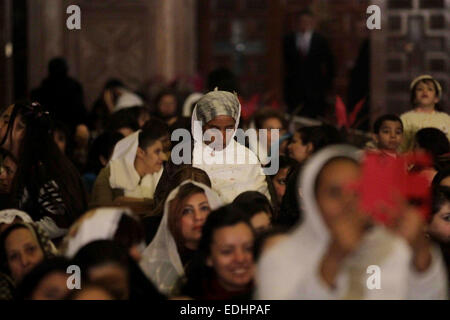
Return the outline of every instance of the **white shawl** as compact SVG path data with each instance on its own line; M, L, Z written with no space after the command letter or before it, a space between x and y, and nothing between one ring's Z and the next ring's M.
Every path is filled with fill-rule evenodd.
M153 240L143 252L142 259L140 264L141 268L147 276L157 287L162 294L171 295L179 278L184 275L184 271L174 238L170 231L168 226L169 206L170 201L174 199L178 193L181 186L188 183L192 183L204 190L211 210L214 210L223 205L216 193L206 186L200 183L190 180L186 180L178 187L171 191L164 205L164 213L158 230Z
M125 196L137 198L153 198L155 190L163 171L163 167L157 172L153 174L147 174L141 179L135 168L134 163L138 147L139 141L138 141L140 130L139 130L119 141L115 146L113 154L109 163L110 169L110 176L109 180L111 188L116 188L123 189Z
M269 200L271 199L263 170L257 156L250 150L246 147L235 141L234 137L239 124L239 119L241 111L241 106L236 97L237 105L237 109L234 115L235 127L233 134L224 150L214 150L203 142L202 135L203 137L202 127L204 123L199 124L200 121L197 114L198 103L194 108L191 120L192 122L192 134L194 138L194 145L192 161L194 167L202 169L207 173L211 180L213 190L217 192L224 203L230 203L241 193L247 191L258 191L265 195ZM220 112L215 116L224 115L233 116L230 114L223 114Z
M104 207L87 212L73 224L63 242L63 252L66 257L73 258L80 249L91 242L98 240L112 240L117 230L120 220L124 214L128 215L131 217L135 217L129 209L125 208Z
M407 243L381 226L376 226L365 235L359 248L347 258L337 277L335 290L329 288L323 281L319 273L319 267L331 239L329 231L324 222L315 198L315 185L316 179L325 164L334 157L344 157L359 160L360 155L357 149L347 146L331 146L319 152L308 161L303 169L298 186L302 189L303 221L292 233L289 238L268 249L261 258L258 267L256 278L257 283L256 298L261 299L383 299L432 298L437 299L445 297L446 293L445 271L439 251L433 248L433 261L429 269L420 275L415 272L411 264L412 251ZM378 265L381 271L381 289L370 290L366 284L371 274L367 274L367 268L372 265Z

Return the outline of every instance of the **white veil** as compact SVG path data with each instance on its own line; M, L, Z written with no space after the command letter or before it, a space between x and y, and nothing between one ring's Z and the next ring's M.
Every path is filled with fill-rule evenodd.
M147 276L163 294L169 295L172 293L179 278L184 275L184 271L174 238L171 233L168 226L169 206L170 201L174 199L183 185L190 183L204 190L206 196L211 210L214 210L221 206L222 202L215 192L208 187L200 183L190 180L186 180L178 187L171 191L164 205L164 213L158 230L154 238L144 251L142 257L140 264L141 268Z

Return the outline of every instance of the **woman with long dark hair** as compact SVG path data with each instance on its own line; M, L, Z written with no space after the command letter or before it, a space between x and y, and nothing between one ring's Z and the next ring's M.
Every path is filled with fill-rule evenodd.
M79 174L74 166L59 149L54 141L51 130L52 126L51 116L40 103L21 101L5 109L0 115L0 145L14 154L18 160L18 164L11 191L14 207L30 213L33 219L53 238L58 238L64 235L66 230L75 219L84 212L87 206L86 195Z

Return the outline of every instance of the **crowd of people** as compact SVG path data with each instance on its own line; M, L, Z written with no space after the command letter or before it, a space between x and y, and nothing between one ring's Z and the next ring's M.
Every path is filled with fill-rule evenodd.
M285 114L269 107L260 108L248 121L242 121L240 101L236 93L219 88L205 93L195 92L182 102L174 89L164 89L152 99L138 95L118 80L109 80L89 113L79 100L63 94L71 91L77 98L83 91L71 81L62 81L68 69L59 59L50 66L51 77L28 99L0 109L0 299L11 300L67 299L71 300L256 299L447 299L450 255L450 116L439 108L443 90L438 81L427 75L414 79L411 84L411 110L401 115L384 114L374 122L371 137L362 145L351 145L348 133L329 124L295 127L288 124ZM412 186L414 190L426 190L412 198L399 191L392 206L379 202L391 223L381 220L363 205L363 200L408 175L424 177L423 185ZM411 161L397 168L393 175L371 180L363 180L368 155L375 155L382 165L422 152L429 155L430 162ZM264 134L240 144L235 136L238 128L252 128ZM379 287L374 290L368 283L370 265L380 269ZM266 175L264 170L275 158L279 168L274 175ZM191 133L189 140L179 140L178 129ZM73 278L68 269L75 266L80 270L79 279ZM369 181L375 182L369 189L360 186ZM381 199L371 197L374 207ZM66 106L74 116L65 114Z

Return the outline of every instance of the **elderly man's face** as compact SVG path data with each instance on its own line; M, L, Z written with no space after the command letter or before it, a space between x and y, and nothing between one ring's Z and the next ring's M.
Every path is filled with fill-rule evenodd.
M297 28L298 26L298 31L302 33L312 30L314 27L314 18L311 16L306 14L302 14L298 19L298 23Z

